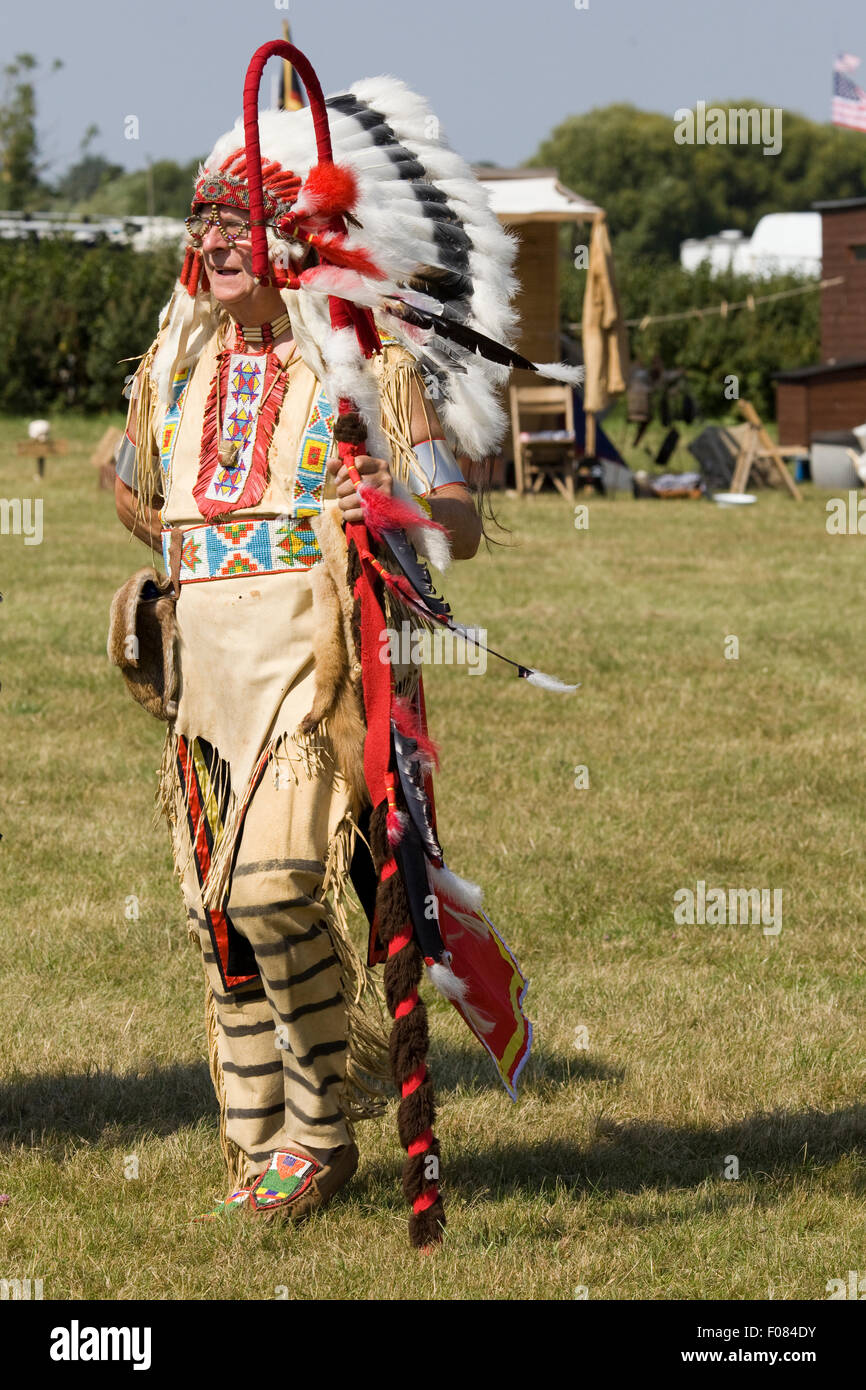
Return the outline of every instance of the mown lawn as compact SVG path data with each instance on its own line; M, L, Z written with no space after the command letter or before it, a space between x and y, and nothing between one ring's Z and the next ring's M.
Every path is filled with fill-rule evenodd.
M457 616L487 627L493 646L583 685L572 698L535 691L495 662L483 679L451 666L432 669L427 682L432 728L445 753L437 786L441 832L453 868L484 883L488 910L528 973L537 1044L515 1106L497 1085L488 1062L444 1002L430 998L448 1229L444 1248L427 1260L408 1249L394 1111L359 1130L363 1161L353 1185L327 1210L297 1231L187 1224L225 1188L205 1056L202 969L188 941L164 826L151 821L162 728L130 701L104 653L110 595L147 554L116 523L110 494L98 491L87 457L106 422L58 421L72 448L39 486L13 449L27 422L0 424L0 497L44 497L42 545L0 535L4 752L0 1009L0 1257L0 1278L42 1278L45 1298L356 1298L825 1299L828 1280L866 1269L862 1216L864 1195L863 690L866 614L861 600L866 538L827 536L823 496L808 491L803 505L763 492L756 506L730 514L709 503L589 500L589 528L581 531L558 496L498 504L512 543L455 569L446 586ZM673 894L695 885L782 890L783 928L676 924ZM140 901L138 920L124 915L131 894Z

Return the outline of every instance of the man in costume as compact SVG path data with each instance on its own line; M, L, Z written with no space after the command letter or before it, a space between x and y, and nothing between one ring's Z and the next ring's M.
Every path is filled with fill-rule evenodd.
M532 1035L522 1012L524 977L480 907L480 891L448 870L437 837L430 776L436 753L428 738L418 669L389 664L384 638L397 625L460 627L431 586L424 556L440 567L476 552L481 524L457 457L482 458L493 448L504 424L495 391L517 356L502 341L512 332L513 250L467 166L439 139L437 123L421 100L392 78L369 81L325 102L308 61L287 43L259 49L247 78L244 121L216 143L195 184L184 268L159 330L132 383L127 435L117 460L117 507L124 525L162 552L176 602L157 705L169 723L160 786L191 929L206 965L211 1069L221 1108L221 1140L235 1190L210 1216L242 1211L262 1220L300 1218L329 1199L356 1170L353 1121L381 1111L384 1045L371 966L385 960L385 995L393 1020L389 1064L401 1096L398 1116L413 1243L426 1247L443 1226L424 1007L416 989L423 965L488 1050L511 1096ZM311 110L257 114L258 81L271 53L293 59L311 95ZM367 961L362 961L347 931L345 896L350 877L371 923ZM556 686L552 679L512 662L531 682ZM135 665L138 649L124 645L118 665Z

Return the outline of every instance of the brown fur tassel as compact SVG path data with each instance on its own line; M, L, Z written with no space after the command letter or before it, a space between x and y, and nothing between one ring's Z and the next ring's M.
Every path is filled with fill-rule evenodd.
M345 780L351 796L350 808L356 819L362 806L369 803L363 766L365 730L360 679L361 663L352 660L356 641L352 626L355 603L351 591L346 584L347 549L345 536L334 512L328 509L315 519L313 525L323 560L311 570L314 611L315 696L312 707L299 726L296 737L302 741L322 730L329 738L335 761Z
M387 1006L393 1022L388 1045L393 1081L401 1097L398 1109L398 1133L407 1154L403 1170L403 1191L413 1208L409 1221L410 1240L415 1249L430 1251L441 1241L446 1221L439 1189L439 1145L432 1131L435 1120L434 1094L426 1063L429 1039L426 1005L417 993L423 970L423 961L412 931L408 901L399 871L393 866L393 857L387 834L387 801L373 808L369 829L369 843L378 880L374 918L379 938L388 951L384 979ZM348 544L347 583L351 594L362 567L355 544ZM360 602L356 597L350 622L357 661L361 661ZM382 878L386 866L394 870Z
M351 412L338 415L335 420L333 434L335 442L340 443L363 444L366 439L367 427L365 423L357 412Z

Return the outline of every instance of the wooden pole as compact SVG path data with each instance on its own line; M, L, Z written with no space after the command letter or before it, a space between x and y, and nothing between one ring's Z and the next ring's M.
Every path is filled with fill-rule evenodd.
M292 88L292 65L288 60L284 59L282 64L283 70L283 98L282 109L287 110ZM283 37L286 42L290 42L290 28L288 20L284 19L282 22L282 31Z
M594 412L590 411L586 411L585 416L585 437L584 452L586 457L590 458L595 456L596 450L596 418Z
M743 494L746 489L751 469L757 450L757 433L750 425L740 447L729 491L733 494Z

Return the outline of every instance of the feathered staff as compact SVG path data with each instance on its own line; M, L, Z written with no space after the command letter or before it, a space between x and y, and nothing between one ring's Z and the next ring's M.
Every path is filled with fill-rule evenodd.
M277 54L293 64L308 93L319 159L302 185L290 214L279 223L278 232L313 244L320 263L299 275L281 272L274 278L279 285L327 295L332 333L324 354L330 389L338 400L333 439L361 501L364 524L347 524L348 580L355 599L354 634L361 667L366 726L364 769L372 809L369 834L377 880L373 929L385 956L385 993L393 1024L390 1042L392 1073L401 1098L397 1125L406 1154L403 1189L411 1204L410 1235L414 1246L427 1249L440 1239L445 1220L439 1188L439 1146L434 1134L434 1098L426 1061L428 1038L426 1008L417 991L425 962L434 985L455 1005L483 1043L493 1024L477 1003L484 996L482 968L471 982L456 976L437 921L429 918L431 887L454 937L470 932L486 941L493 926L480 913L480 892L447 870L436 835L429 776L434 754L427 735L421 693L409 702L396 699L390 666L380 660L385 588L413 611L474 641L476 637L454 621L412 547L432 556L447 534L411 500L389 496L362 482L355 460L367 451L367 428L374 428L378 398L371 395L363 361L382 349L372 307L501 365L526 367L565 380L565 371L555 364L541 368L466 324L455 322L440 302L385 275L371 248L347 243L347 222L356 227L357 179L352 169L334 164L327 109L318 79L305 55L282 39L261 46L251 60L244 91L244 129L254 274L262 285L270 282L258 120L258 93L265 62ZM510 662L522 677L551 689L575 689L517 662ZM385 546L400 572L385 568L373 545ZM496 941L509 958L507 997L517 968L502 942Z
M414 1246L425 1249L440 1240L445 1217L438 1185L438 1143L433 1135L434 1099L426 1062L428 1035L425 1005L417 993L423 962L413 934L406 894L388 840L388 818L396 809L391 756L390 717L392 696L390 668L378 659L380 635L386 624L379 597L381 579L371 563L370 541L364 524L348 524L350 579L354 593L366 718L365 775L373 809L370 831L379 881L376 902L377 927L388 953L385 971L386 998L393 1022L390 1044L392 1072L401 1097L398 1118L400 1138L407 1151L403 1177L404 1192L413 1205L409 1233ZM269 282L258 124L258 92L264 64L275 53L293 63L307 91L313 118L319 164L310 171L295 206L295 224L305 215L326 221L325 235L318 234L319 255L325 257L346 230L343 218L355 196L354 174L334 167L325 99L311 63L292 45L280 39L261 46L251 60L244 91L244 123L253 246L253 273L261 284ZM328 306L335 339L330 356L333 376L347 381L339 400L334 435L340 457L368 508L371 502L353 461L366 451L366 430L350 389L363 355L368 357L382 347L369 309L331 295ZM428 519L417 508L419 525Z

